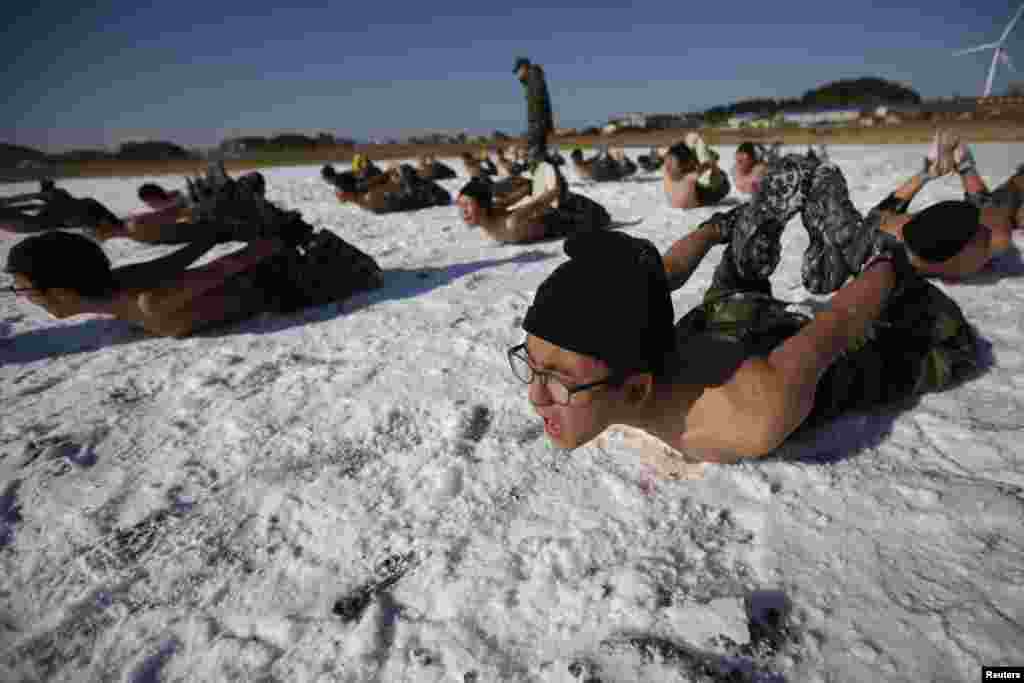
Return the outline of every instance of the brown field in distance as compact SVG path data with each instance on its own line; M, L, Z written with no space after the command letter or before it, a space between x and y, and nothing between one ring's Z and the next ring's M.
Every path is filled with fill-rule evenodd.
M746 140L766 142L781 141L785 145L827 144L831 145L924 144L930 142L937 126L953 130L972 143L997 142L1024 142L1024 120L999 120L995 121L955 121L906 123L892 125L801 128L753 128L739 129L707 128L699 130L709 145L736 145ZM481 144L444 144L434 145L395 144L327 147L271 153L253 159L228 159L225 164L230 172L277 166L347 164L354 153L362 153L378 161L412 158L429 153L442 157L453 157L464 151L480 151ZM196 175L204 172L205 162L192 160L150 161L103 160L60 164L56 177L130 177L144 175ZM623 131L612 135L561 137L551 139L551 145L592 147L596 145L656 146L667 145L682 139L689 131L684 129L650 131L642 130ZM506 144L519 141L510 139Z

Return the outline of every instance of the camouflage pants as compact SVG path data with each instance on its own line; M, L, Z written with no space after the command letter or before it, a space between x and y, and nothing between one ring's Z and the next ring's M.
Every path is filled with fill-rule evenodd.
M777 267L781 254L781 235L788 221L799 213L810 238L810 244L805 252L801 272L804 285L811 292L822 294L837 290L850 275L858 271L870 252L878 232L879 216L863 217L851 202L845 178L837 165L822 162L812 154L802 155L793 154L770 160L759 191L750 202L713 217L731 238L714 276L713 285L718 290L745 290L768 291L767 279Z
M321 230L303 247L288 247L233 278L233 286L245 289L259 289L267 311L289 313L308 307L346 299L358 292L379 287L383 280L383 272L372 257L329 231Z
M957 304L931 283L916 277L890 299L882 315L865 336L857 340L826 371L818 381L813 410L801 428L816 426L845 412L868 409L903 400L912 396L945 389L975 373L978 363L978 338ZM702 302L676 324L676 336L711 334L740 342L747 357L764 356L799 332L811 320L804 313L792 310L792 306L762 292L736 291L726 294L710 289Z
M400 168L401 172L401 190L386 194L384 207L374 212L380 214L411 211L437 206L448 206L451 202L451 196L444 188L434 181L420 178L413 167L407 164L402 164Z

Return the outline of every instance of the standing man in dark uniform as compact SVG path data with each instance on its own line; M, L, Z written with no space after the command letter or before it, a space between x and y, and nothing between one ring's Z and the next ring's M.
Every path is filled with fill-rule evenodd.
M528 123L527 138L527 160L532 170L538 163L547 160L547 138L554 128L551 103L543 69L538 65L532 64L528 58L518 57L515 63L514 72L526 90Z

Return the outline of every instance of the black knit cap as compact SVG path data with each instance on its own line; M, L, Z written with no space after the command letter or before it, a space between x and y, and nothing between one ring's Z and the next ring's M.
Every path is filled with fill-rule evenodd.
M475 199L479 204L481 208L488 209L492 208L493 204L493 188L490 182L482 179L479 177L474 177L460 189L459 194Z
M603 360L614 371L620 373L649 371L657 375L664 369L667 358L675 348L674 313L662 260L658 251L650 241L611 231L596 231L579 234L565 241L564 249L570 260L560 265L540 286L523 322L523 330L559 347Z
M937 203L914 215L903 227L903 238L909 250L923 259L932 262L942 262L957 254L975 235L979 228L980 210L969 202L956 200L950 200Z

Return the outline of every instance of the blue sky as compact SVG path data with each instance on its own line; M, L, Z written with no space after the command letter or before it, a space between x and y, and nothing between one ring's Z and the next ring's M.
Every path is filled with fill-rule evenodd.
M52 150L115 145L125 140L166 139L188 146L213 145L228 135L326 131L361 139L436 130L521 133L525 127L524 97L510 70L516 55L525 54L545 67L559 125L598 124L617 112L691 112L749 97L793 97L830 80L873 75L908 84L925 97L980 93L992 53L953 57L951 51L996 40L1019 5L1018 1L976 0L973 4L940 0L915 6L856 0L844 4L817 1L668 3L640 1L629 7L552 7L534 0L489 4L450 0L436 3L370 2L299 3L290 7L261 0L202 2L195 0L155 3L104 0L76 9L62 2L11 8L0 55L6 67L0 78L7 96L0 106L0 141ZM1006 43L1010 54L1024 71L1024 19ZM994 91L1024 76L1000 69Z

